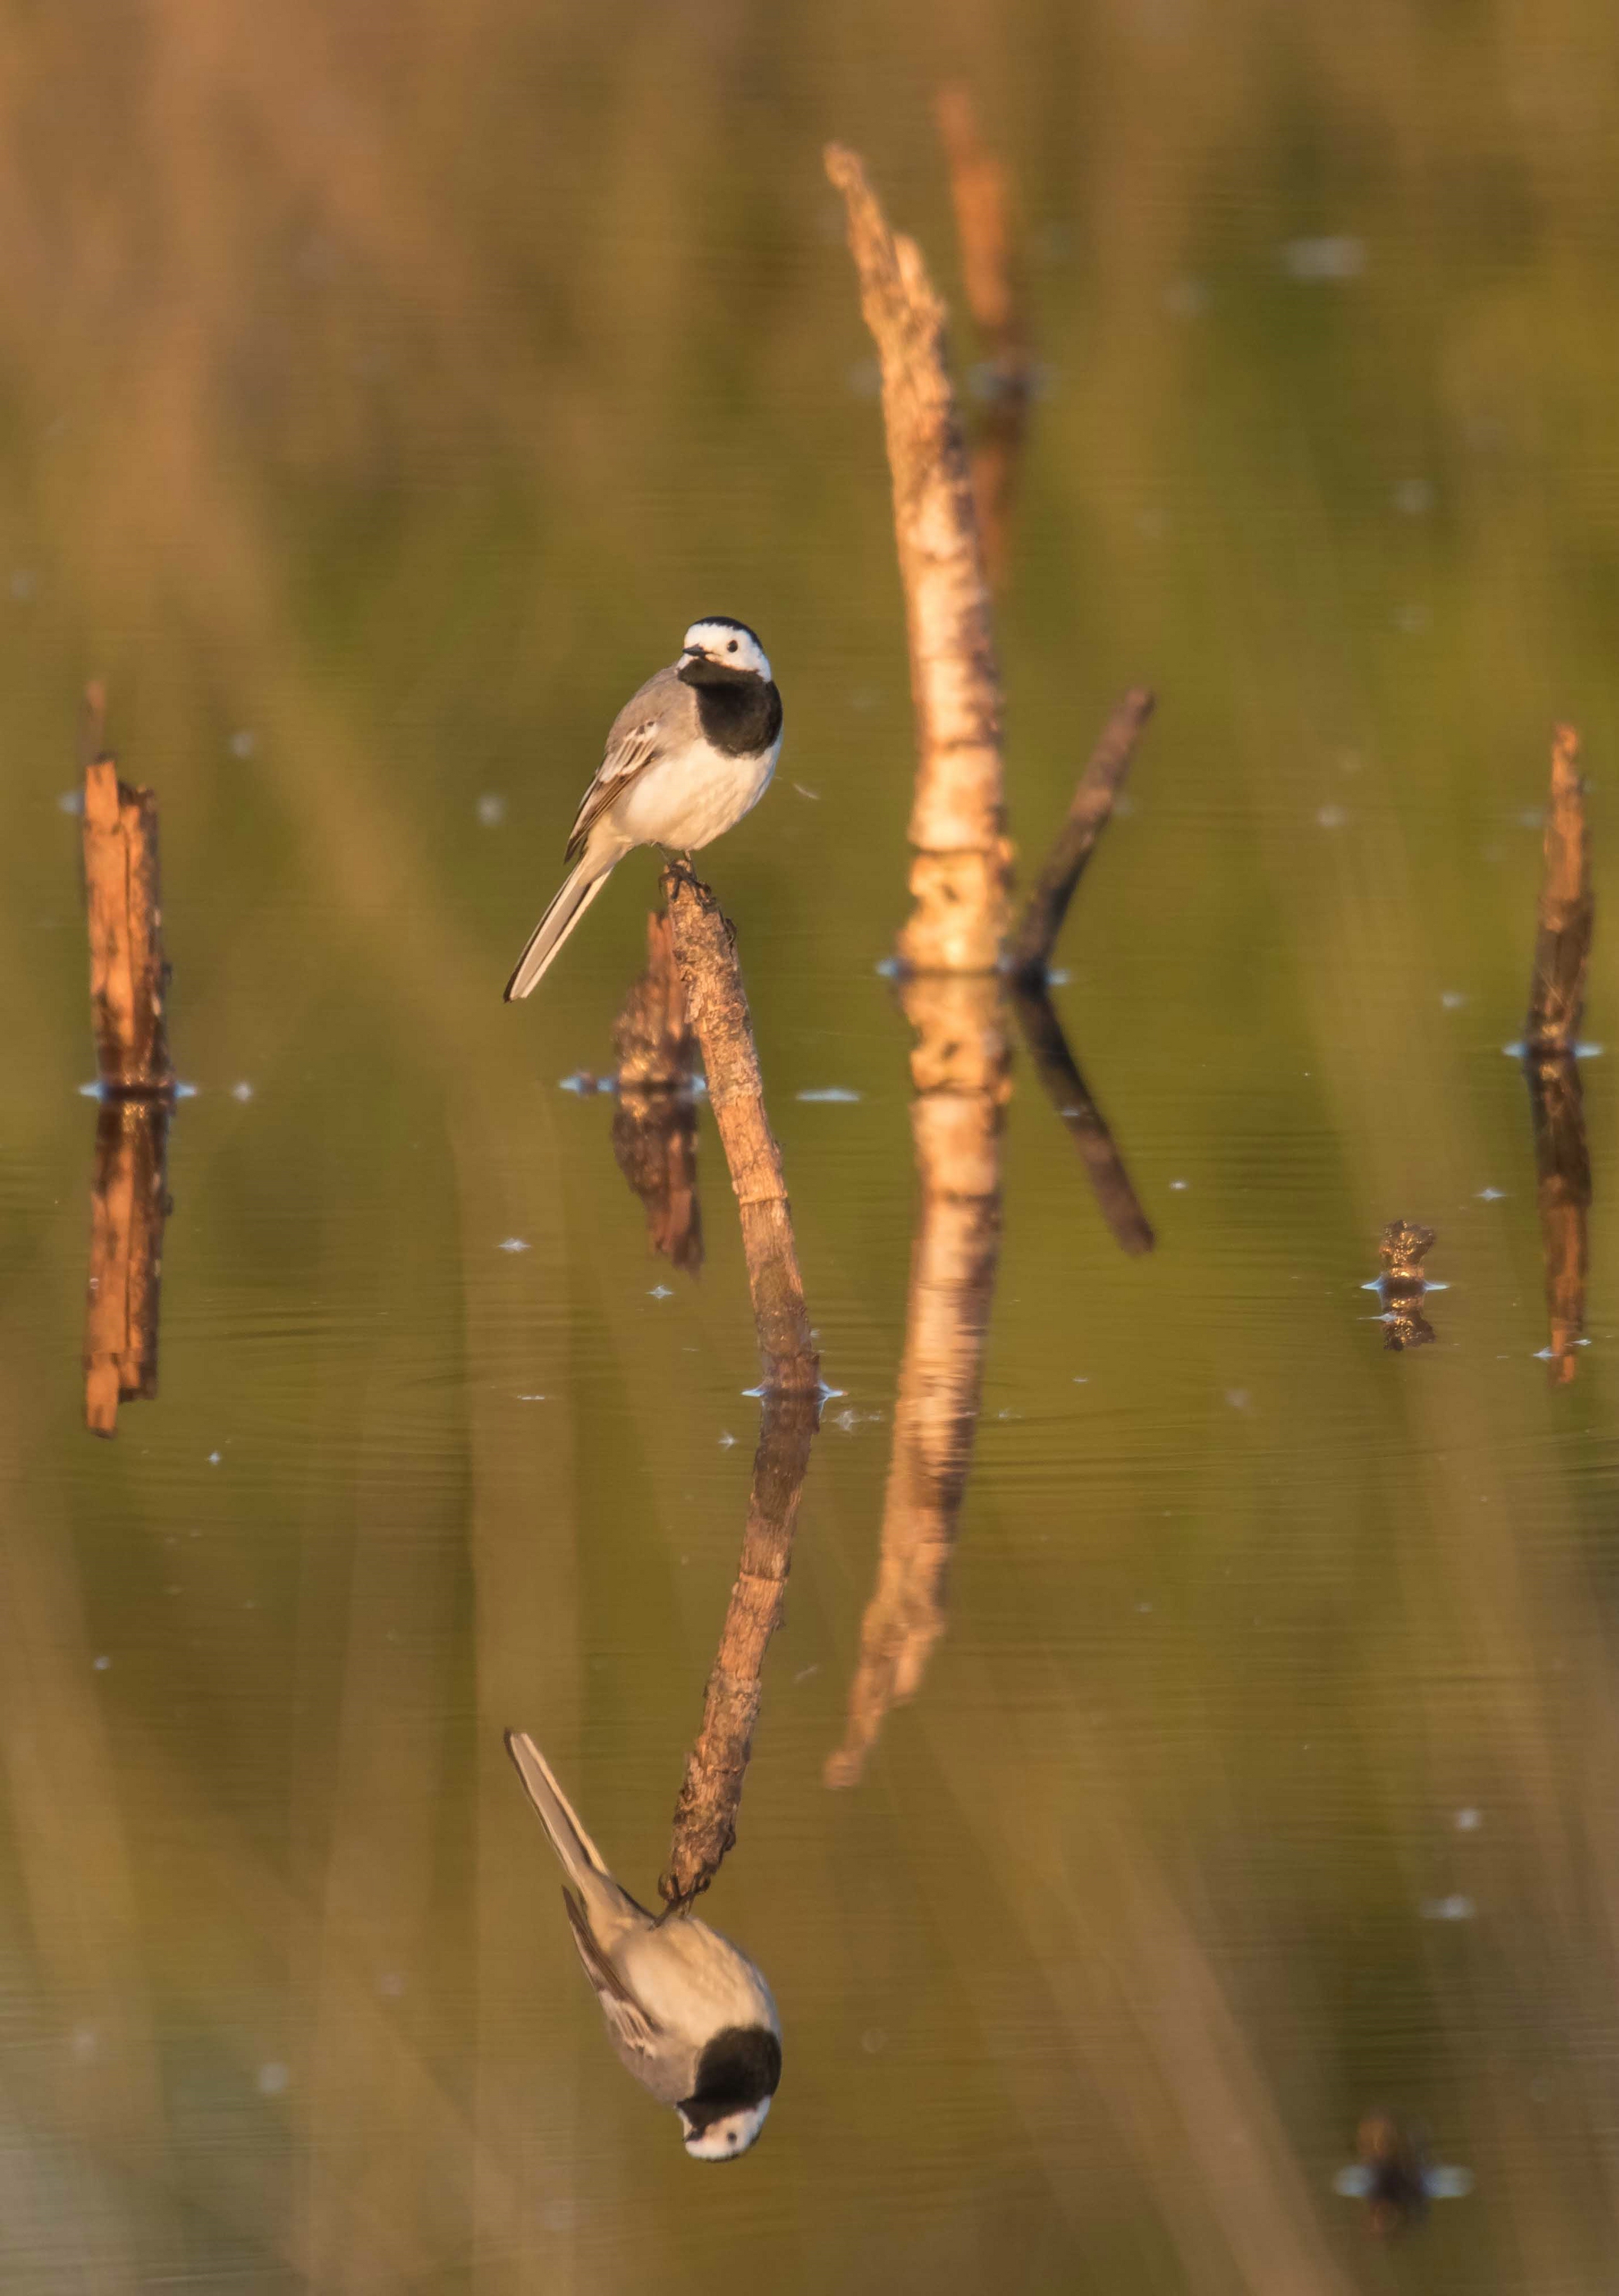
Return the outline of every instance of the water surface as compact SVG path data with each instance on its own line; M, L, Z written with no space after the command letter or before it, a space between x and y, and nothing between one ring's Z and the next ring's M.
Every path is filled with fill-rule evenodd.
M12 804L1 850L8 1121L0 1150L0 2211L8 2287L127 2289L1587 2291L1610 2277L1619 2193L1619 1712L1607 1545L1618 1476L1612 1209L1619 1196L1611 1059L1585 1066L1593 1186L1588 1332L1572 1383L1556 1386L1546 1346L1529 1101L1503 1045L1520 1033L1550 726L1582 726L1605 911L1615 677L1615 43L1585 0L1526 19L1480 12L1030 5L395 12L225 2L19 24L1 137L0 661ZM874 1579L916 1212L906 1027L878 972L903 914L911 764L904 634L871 355L819 146L864 152L943 284L957 293L936 86L963 71L1015 171L1043 367L1001 629L1012 830L1037 859L1107 709L1148 679L1161 696L1062 946L1058 1003L1157 1236L1127 1259L1101 1221L1073 1145L1020 1057L1004 1131L1003 1235L946 1626L854 1787L828 1790ZM783 2009L787 2072L756 2152L713 2177L611 2060L501 1743L532 1730L631 1888L651 1890L744 1523L758 1376L736 1226L707 1114L699 1147L708 1259L699 1283L647 1257L642 1215L613 1163L609 1107L557 1081L609 1063L610 1020L640 962L655 871L639 857L597 905L542 993L499 1004L608 722L696 614L752 622L786 701L776 787L711 863L735 919L831 1403L812 1463L736 1849L704 1907L766 1968ZM127 773L161 801L173 1030L160 1395L125 1409L115 1442L80 1427L94 1111L71 729L84 678L105 676ZM1379 2107L1469 2169L1470 2196L1381 2250L1332 2181ZM1434 1342L1385 1348L1364 1289L1386 1222L1435 1229ZM1586 1033L1616 1026L1600 924Z

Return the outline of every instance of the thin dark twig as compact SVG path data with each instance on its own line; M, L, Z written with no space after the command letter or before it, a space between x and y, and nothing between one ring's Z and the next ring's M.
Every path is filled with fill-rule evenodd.
M1010 946L1008 967L1014 979L1031 981L1043 980L1074 891L1112 811L1141 734L1155 706L1155 696L1146 688L1132 688L1114 709L1082 776L1066 819L1026 906Z
M1141 1204L1106 1121L1083 1079L1053 1005L1044 988L1022 981L1014 983L1012 999L1019 1025L1046 1092L1074 1140L1109 1228L1123 1251L1135 1257L1152 1250L1156 1236Z

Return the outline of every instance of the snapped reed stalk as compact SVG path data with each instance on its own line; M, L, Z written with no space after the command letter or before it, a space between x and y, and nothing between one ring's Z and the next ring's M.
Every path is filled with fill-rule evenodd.
M100 748L103 702L98 686L86 695L82 824L93 1021L102 1089L108 1094L170 1095L176 1084L168 1047L165 1005L168 972L162 943L157 801L153 791L120 783L115 759Z
M1575 1044L1582 1011L1594 919L1590 846L1576 728L1560 724L1554 732L1533 965L1525 1036L1525 1069L1530 1092L1549 1335L1547 1355L1552 1383L1567 1385L1575 1376L1575 1348L1583 1341L1591 1179Z
M1542 882L1538 903L1537 934L1525 1037L1530 1052L1573 1050L1582 1010L1594 912L1582 780L1578 771L1579 735L1574 727L1562 724L1554 733L1549 805L1545 817Z
M81 720L82 832L92 1014L102 1104L97 1113L84 1357L86 1425L101 1437L115 1436L119 1402L156 1395L162 1236L168 1206L166 1181L167 1144L175 1084L168 1045L165 1005L168 970L163 953L156 795L120 782L115 759L103 749L104 696L98 683L87 687Z
M914 849L910 881L915 906L898 940L901 960L914 972L988 972L998 964L1006 922L1011 849L1005 837L1001 685L964 439L946 359L945 314L915 242L892 232L857 154L833 144L824 153L828 176L846 201L849 243L859 277L863 312L878 349L897 549L905 599L918 762L908 836Z

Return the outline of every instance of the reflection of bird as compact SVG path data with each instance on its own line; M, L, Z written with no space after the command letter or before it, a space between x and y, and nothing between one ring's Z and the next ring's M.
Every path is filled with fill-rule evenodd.
M679 661L657 672L626 704L609 732L603 760L580 806L564 857L574 865L528 942L504 991L507 1002L529 995L617 862L637 845L653 843L686 854L707 845L739 823L764 794L773 772L781 742L782 709L768 659L753 631L729 618L715 617L694 623L686 633Z
M659 2101L679 2111L688 2154L702 2161L733 2161L748 2150L760 2133L780 2079L781 2054L776 2005L760 1972L740 1950L694 1916L659 1921L634 1900L612 1877L527 1734L507 1732L506 1746L569 1881L563 1892L576 1948L621 2060Z

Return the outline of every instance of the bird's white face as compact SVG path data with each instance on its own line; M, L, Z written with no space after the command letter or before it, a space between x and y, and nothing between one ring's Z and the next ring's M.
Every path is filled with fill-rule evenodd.
M697 621L687 630L683 644L683 660L702 657L727 669L753 674L767 683L773 678L770 662L756 636L743 625L724 620Z
M768 2096L755 2104L740 2109L696 2132L688 2122L685 2148L690 2158L707 2161L725 2161L738 2159L749 2150L759 2136L770 2109L771 2100Z

